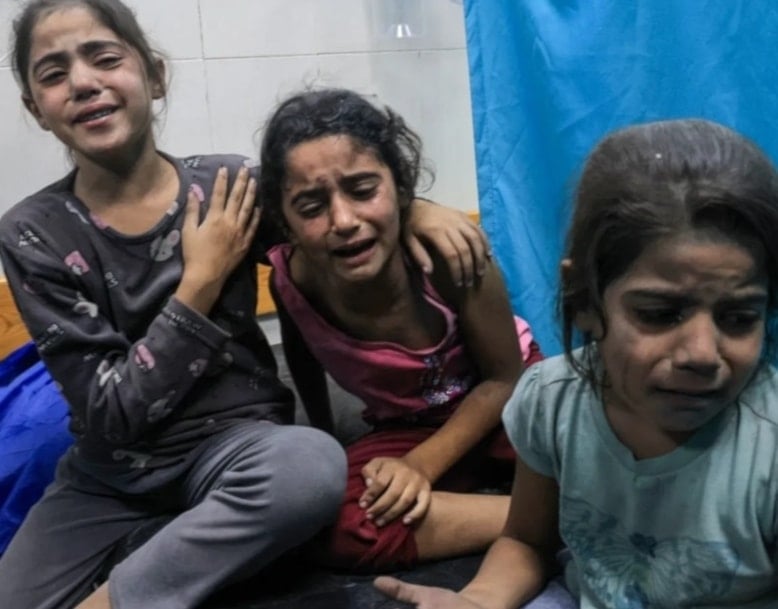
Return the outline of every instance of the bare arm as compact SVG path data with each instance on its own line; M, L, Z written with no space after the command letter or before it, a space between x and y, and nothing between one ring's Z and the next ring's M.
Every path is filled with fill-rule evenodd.
M539 474L530 469L521 459L517 459L510 511L503 535L490 548L476 576L460 593L486 607L511 609L527 602L540 592L548 579L553 567L554 556L560 545L558 530L559 491L555 480Z
M378 458L371 460L362 470L368 487L361 498L369 516L381 524L391 521L405 513L404 522L408 523L422 519L428 507L431 485L499 425L502 408L509 397L523 369L523 363L507 294L499 270L490 262L483 276L470 288L456 288L445 266L439 265L433 280L437 289L448 302L456 302L464 342L471 359L478 367L480 381L468 394L445 424L426 440L407 453L402 459Z
M438 272L433 279L441 294L448 300L458 299L459 319L464 342L471 360L478 368L480 381L466 396L449 420L432 436L406 455L406 459L420 468L431 481L436 480L499 425L501 412L524 368L507 293L499 270L494 263L488 263L483 276L471 288L457 289L452 287L446 273Z

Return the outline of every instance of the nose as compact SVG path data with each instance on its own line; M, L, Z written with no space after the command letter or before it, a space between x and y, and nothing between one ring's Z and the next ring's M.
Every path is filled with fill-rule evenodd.
M705 375L715 375L722 363L720 351L720 331L711 315L701 313L691 317L679 328L680 332L674 355L674 363L678 368L696 372Z
M337 193L333 193L330 203L330 218L332 231L341 235L350 233L359 228L359 219L355 212L352 202L349 198Z
M101 87L99 79L96 71L84 61L75 61L70 67L68 75L71 90L71 94L74 100L79 101L87 99L100 92Z

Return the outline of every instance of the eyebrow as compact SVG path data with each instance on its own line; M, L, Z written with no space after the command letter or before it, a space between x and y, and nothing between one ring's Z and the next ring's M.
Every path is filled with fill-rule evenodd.
M669 290L653 289L636 289L625 293L624 297L628 299L659 300L665 301L677 305L689 305L697 300L681 292L677 292ZM762 305L768 301L768 292L760 288L746 288L743 294L727 296L720 301L731 304L746 305Z
M313 187L308 189L302 190L298 192L294 195L290 201L290 205L295 206L299 204L301 200L310 197L315 197L326 191L323 187Z
M117 41L105 40L92 40L83 43L78 46L78 53L82 55L91 55L107 48L113 48L125 50L126 46ZM30 73L35 74L40 67L48 63L53 63L57 64L66 62L68 57L68 53L64 51L56 51L45 55L33 63Z
M366 179L370 179L380 177L379 172L365 171L345 176L340 180L347 185L352 185ZM319 185L304 189L295 194L290 201L290 205L296 205L300 199L310 196L316 196L327 190L323 187Z

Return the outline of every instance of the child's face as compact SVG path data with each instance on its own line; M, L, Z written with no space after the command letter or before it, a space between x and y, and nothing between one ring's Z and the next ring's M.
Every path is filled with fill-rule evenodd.
M746 385L758 366L763 346L768 285L766 275L749 250L722 236L688 234L659 240L646 249L626 273L607 287L603 295L608 332L599 345L609 388L605 390L606 411L617 409L630 420L671 436L679 432L683 438L704 424L733 402Z
M394 256L399 255L400 212L394 180L388 167L370 150L357 147L349 136L333 135L301 143L287 153L286 165L287 171L282 193L282 211L288 227L291 239L311 263L321 271L348 282L370 279L376 276Z
M85 8L76 6L56 11L41 18L33 29L28 76L31 96L23 101L43 129L50 130L79 157L97 158L120 154L150 137L153 119L152 100L162 96L163 86L149 82L139 54L99 21Z

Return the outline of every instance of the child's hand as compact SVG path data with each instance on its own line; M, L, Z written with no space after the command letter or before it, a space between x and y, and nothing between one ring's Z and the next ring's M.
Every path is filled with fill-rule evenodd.
M481 228L470 219L465 213L421 199L415 199L411 204L405 224L404 241L416 262L426 274L433 271L433 263L425 245L433 247L447 262L453 280L459 285L472 285L476 274L482 275L491 253L487 237Z
M386 595L399 601L413 605L420 609L483 609L483 607L469 600L465 597L451 590L437 587L409 584L393 577L381 576L374 581L375 587Z
M240 169L231 190L227 193L228 176L226 168L222 167L217 173L209 208L203 220L199 222L199 201L193 190L189 193L185 218L182 231L182 250L184 262L183 277L175 296L202 313L207 313L220 292L223 285L229 275L246 255L259 224L260 212L255 206L256 192L256 183L245 167Z
M423 518L429 507L431 495L431 485L426 477L401 459L380 457L372 459L361 471L367 488L360 498L359 506L367 510L367 516L379 526L383 526L403 515L403 523L409 525Z

